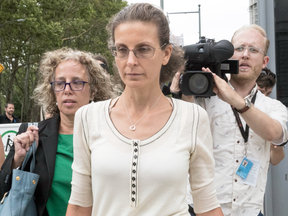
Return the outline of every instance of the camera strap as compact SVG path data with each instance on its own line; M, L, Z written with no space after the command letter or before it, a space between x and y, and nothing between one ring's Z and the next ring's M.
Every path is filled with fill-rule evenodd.
M247 123L246 125L245 132L243 126L243 125L240 118L238 113L236 109L237 108L232 107L232 104L231 107L233 111L237 123L243 138L244 138L245 143L247 143L249 135L249 127ZM257 91L256 91L251 101L251 103L255 103Z

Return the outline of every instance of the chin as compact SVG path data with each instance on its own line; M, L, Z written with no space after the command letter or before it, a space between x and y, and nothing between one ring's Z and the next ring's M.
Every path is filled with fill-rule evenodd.
M75 114L78 109L74 109L76 108L72 109L68 109L70 110L65 109L61 111L60 111L63 115L67 117L71 116L75 116Z
M247 74L232 74L231 77L233 80L239 83L245 83L251 81L252 79L251 75Z

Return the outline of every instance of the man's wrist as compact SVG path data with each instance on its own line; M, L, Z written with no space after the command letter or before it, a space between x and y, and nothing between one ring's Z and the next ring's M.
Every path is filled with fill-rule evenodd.
M242 98L241 102L237 102L239 103L234 105L236 106L234 106L236 110L241 110L245 108L246 106L246 104L245 99Z
M173 98L180 99L182 98L182 91L181 90L177 92L174 92L170 91L172 95Z
M246 112L252 105L251 101L247 98L245 99L244 100L244 105L238 106L241 107L240 109L236 107L235 108L237 112L242 113Z

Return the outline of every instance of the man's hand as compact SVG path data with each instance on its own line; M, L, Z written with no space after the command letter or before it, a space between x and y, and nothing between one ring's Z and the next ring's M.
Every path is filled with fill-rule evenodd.
M181 88L180 90L179 84L181 73L178 71L174 76L172 81L171 84L170 88L170 92L176 93L180 92ZM183 94L182 93L182 97L181 99L188 102L194 102L194 97L191 95L187 96Z
M275 166L276 165L278 164L283 160L285 156L285 152L284 151L283 146L281 146L273 145L271 142L270 147L270 163Z
M170 92L177 93L180 91L179 82L180 78L180 74L181 75L179 71L177 71L172 80L170 88Z
M209 72L211 72L213 76L215 84L213 87L213 92L222 100L233 106L238 110L239 110L243 109L246 105L244 99L236 92L232 89L226 81L222 79L214 73L208 68L202 68L202 71Z

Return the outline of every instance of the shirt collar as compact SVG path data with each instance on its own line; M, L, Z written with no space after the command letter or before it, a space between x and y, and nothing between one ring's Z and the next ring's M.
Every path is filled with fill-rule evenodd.
M249 95L248 95L243 99L247 99L246 98L250 100L251 100L256 93L258 88L257 89L257 84L255 84L255 85L251 91ZM229 86L235 91L234 87L231 85L230 81L228 81Z

